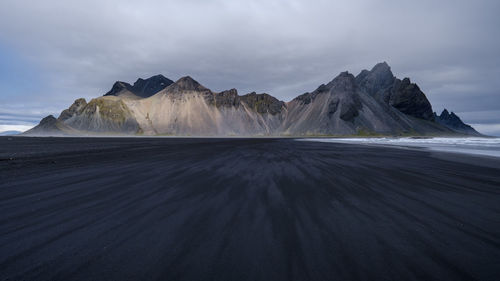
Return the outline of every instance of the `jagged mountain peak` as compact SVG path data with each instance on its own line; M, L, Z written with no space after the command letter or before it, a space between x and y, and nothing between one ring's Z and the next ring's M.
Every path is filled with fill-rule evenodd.
M376 95L380 91L392 86L396 78L394 76L389 65L385 62L382 62L375 65L370 71L364 69L356 78L356 83L363 89L368 93L372 95Z
M257 94L256 92L252 92L245 95L241 96L241 100L251 107L254 110L259 113L269 113L275 115L281 112L285 107L285 103L270 95L266 93Z
M187 76L184 76L180 78L175 82L177 83L188 83L201 84L189 75L185 75Z
M180 83L192 83L199 84L196 80L191 77L192 76L186 75L188 76L184 76L178 79L175 83L179 84Z
M45 124L52 124L56 122L56 118L53 115L49 115L45 117L40 121L40 124L44 125Z
M372 76L376 79L382 80L383 83L388 84L392 83L395 78L390 66L385 62L376 64L371 70L370 73L371 77Z
M58 120L63 121L67 120L74 116L76 114L80 113L81 111L87 104L86 100L84 98L80 98L76 100L75 100L73 104L69 108L62 111L59 117L58 116Z
M403 84L408 85L412 84L411 79L407 77L406 77L402 79L401 82Z
M343 72L342 72L330 82L325 86L330 90L338 90L351 91L355 89L356 87L355 76L347 71Z
M435 121L440 124L447 127L452 130L463 134L480 136L478 135L482 135L469 125L464 123L454 112L450 112L445 108L440 115L435 114L434 112Z
M294 98L292 101L297 101L303 104L308 104L312 102L317 96L322 94L331 93L332 91L336 92L343 91L341 92L351 91L356 88L355 78L352 74L347 71L343 71L338 75L331 81L327 84L322 84L316 88L313 92L307 92Z
M397 79L395 79L395 86L398 86L402 88L410 88L415 90L421 92L421 90L419 86L415 83L412 83L411 79L407 77L406 77L401 80Z
M138 78L134 84L134 87L138 87L139 86L143 83L148 82L155 82L159 84L163 83L164 84L169 84L165 86L167 86L173 83L173 81L167 78L161 74L157 74L146 79L140 78Z
M209 90L191 77L189 76L184 76L171 85L167 88L167 92L176 91L206 91Z
M391 68L388 63L384 61L384 62L377 63L372 69L371 72L391 72L392 74Z
M223 91L220 93L224 93L232 95L236 95L238 94L237 89L233 88L231 88L231 89Z
M242 97L245 96L255 96L265 98L269 98L274 100L279 101L279 100L272 96L266 93L261 93L259 94L254 91L249 93L248 93L242 96Z
M141 97L148 97L153 95L174 83L173 81L160 74L158 74L146 79L139 78L133 85L133 93Z
M116 81L113 85L111 89L111 90L104 94L104 96L108 96L112 95L115 96L117 95L124 90L129 90L129 91L133 88L131 87L133 86L128 83L121 81Z
M390 76L390 77L394 76L391 68L387 62L381 62L373 66L371 70L363 69L356 77L357 79L361 78L365 78L369 74L378 76L379 78L385 76Z
M161 74L156 74L158 75L154 75L146 79L139 78L138 80L171 80L165 77L165 76Z
M444 109L443 110L441 114L440 117L448 117L450 114L446 108Z
M340 73L329 83L336 81L337 80L349 80L354 81L355 78L353 74L347 71L344 71Z
M136 96L142 98L150 97L160 91L167 87L173 83L173 81L160 74L158 74L146 79L139 78L133 85L122 81L118 81L114 83L112 89L103 96L118 96L125 93L123 91L131 92Z
M449 120L458 121L462 123L463 123L461 119L452 111L448 111L445 107L439 116L440 119L443 120Z

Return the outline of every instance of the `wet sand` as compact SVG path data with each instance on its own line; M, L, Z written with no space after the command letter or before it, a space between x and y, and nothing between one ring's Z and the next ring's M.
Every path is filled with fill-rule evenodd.
M46 138L0 137L0 280L500 280L500 160L411 149L299 141L288 139L182 139L160 138Z

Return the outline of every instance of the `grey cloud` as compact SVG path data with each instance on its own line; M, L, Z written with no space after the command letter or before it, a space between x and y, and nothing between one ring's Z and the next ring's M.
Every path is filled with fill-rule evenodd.
M358 0L346 2L297 0L293 1L121 1L43 1L3 0L0 5L0 41L13 48L40 70L40 75L46 83L37 91L1 99L1 103L24 104L45 102L59 107L58 111L79 97L91 98L105 93L116 80L132 81L160 73L174 80L188 74L215 91L236 87L242 93L253 91L266 92L286 101L304 92L314 90L318 85L329 81L341 71L348 70L356 74L380 61L387 61L399 77L409 77L420 85L438 111L445 107L458 112L489 110L500 110L499 86L500 64L500 20L497 15L500 5L499 1L395 1L391 0L379 1Z
M472 126L477 130L484 134L489 136L493 136L500 137L500 124L481 124L471 123L471 127Z
M463 118L474 124L485 124L490 125L499 123L498 121L500 114L500 110L496 110L490 111L485 110L485 111L460 112L457 112L461 118Z

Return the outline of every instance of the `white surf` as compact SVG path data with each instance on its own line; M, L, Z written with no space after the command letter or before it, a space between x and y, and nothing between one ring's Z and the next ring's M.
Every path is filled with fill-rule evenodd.
M455 138L437 137L435 138L318 138L302 139L309 141L331 142L342 143L352 143L372 145L386 145L402 147L413 147L426 148L431 150L472 154L496 157L500 157L500 138L482 138L478 137L462 138Z

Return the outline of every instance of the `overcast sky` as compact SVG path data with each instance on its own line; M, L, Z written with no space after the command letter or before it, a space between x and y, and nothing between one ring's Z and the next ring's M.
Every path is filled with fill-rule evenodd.
M160 73L173 80L189 75L214 91L235 88L242 94L254 91L268 93L286 101L329 81L342 71L347 70L355 74L382 61L388 62L397 78L410 77L426 94L436 112L446 108L457 113L483 133L500 135L500 1L421 0L417 1L392 0L318 1L305 0L221 1L197 0L167 1L51 1L1 0L0 5L0 129L27 129L48 114L57 115L78 97L93 98L108 92L115 80L133 82L139 77L145 78Z

